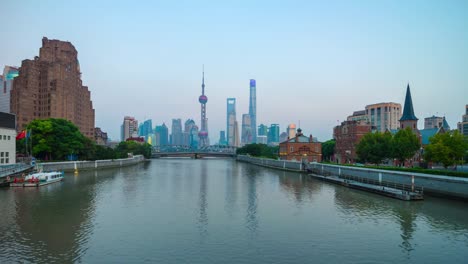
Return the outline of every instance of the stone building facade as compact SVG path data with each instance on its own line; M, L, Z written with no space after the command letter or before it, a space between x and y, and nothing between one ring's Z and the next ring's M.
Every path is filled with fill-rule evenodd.
M281 160L292 160L299 161L306 160L309 162L322 162L322 150L321 143L317 141L310 135L310 137L307 137L302 134L302 130L299 128L296 133L295 137L291 138L279 144L279 155Z
M340 124L342 125L334 127L334 132L333 136L336 141L334 158L336 162L342 164L351 163L355 163L357 158L356 147L364 135L371 132L372 128L371 124L367 122L363 121L345 121Z
M77 126L82 134L91 139L94 139L95 110L93 109L90 92L87 87L82 85L80 67L78 59L78 52L71 43L58 40L50 40L44 37L42 43L39 53L33 60L28 59L23 61L19 71L19 76L15 78L10 100L12 113L16 114L17 118L17 129L21 130L25 129L28 123L35 119L57 118L61 118L69 120Z

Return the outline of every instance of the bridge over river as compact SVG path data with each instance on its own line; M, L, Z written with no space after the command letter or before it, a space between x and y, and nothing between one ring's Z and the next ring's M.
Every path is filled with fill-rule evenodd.
M152 153L152 158L177 157L188 157L198 159L208 157L219 157L223 158L226 157L231 158L236 156L236 148L225 146L215 145L213 146L206 147L199 149L195 149L189 148L185 146L167 146L159 148L157 147L153 148Z

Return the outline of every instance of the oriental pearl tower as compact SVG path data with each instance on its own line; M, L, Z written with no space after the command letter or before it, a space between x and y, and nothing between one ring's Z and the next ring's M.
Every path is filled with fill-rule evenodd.
M198 132L199 140L199 147L204 147L209 146L208 131L208 121L206 117L206 104L208 100L207 96L205 94L204 73L204 68L203 66L202 79L202 94L199 98L199 101L201 105L201 128L199 134Z

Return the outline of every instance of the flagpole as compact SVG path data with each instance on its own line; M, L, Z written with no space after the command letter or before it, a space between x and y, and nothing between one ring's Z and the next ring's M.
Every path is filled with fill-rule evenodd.
M28 141L27 136L27 131L26 129L25 144L25 152L26 156L30 156L28 154L28 143L27 145Z

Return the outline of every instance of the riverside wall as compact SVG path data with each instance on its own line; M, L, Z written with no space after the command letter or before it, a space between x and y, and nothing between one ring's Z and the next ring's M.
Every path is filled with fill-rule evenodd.
M320 175L351 176L378 181L393 182L401 184L412 185L413 181L415 186L424 188L424 193L438 196L454 198L468 200L468 178L455 177L449 176L424 174L420 173L404 172L354 167L317 163L309 163L306 168ZM268 167L297 171L303 171L303 163L295 161L271 160L239 155L236 160Z
M144 161L145 159L143 155L136 155L131 158L119 159L107 160L85 161L76 161L56 162L52 162L38 163L37 166L42 168L45 171L58 171L93 170L98 169L119 167L128 166L136 164Z

